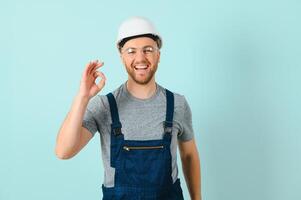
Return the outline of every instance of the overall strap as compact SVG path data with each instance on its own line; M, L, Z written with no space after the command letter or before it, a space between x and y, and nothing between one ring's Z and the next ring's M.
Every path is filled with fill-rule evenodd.
M111 115L112 121L111 128L113 135L117 136L121 134L122 134L121 131L122 125L119 119L118 109L117 106L115 98L112 93L109 93L105 96L107 96L109 102Z
M168 89L164 89L166 90L166 119L164 123L164 132L167 133L171 134L172 132L173 121L174 107L174 94L170 91Z
M112 93L110 93L106 95L108 99L110 107L111 116L112 120L111 129L111 135L110 154L110 161L111 167L115 168L116 167L116 163L117 153L121 147L123 139L123 135L121 131L121 127L122 127L121 123L119 119L118 109L117 106L116 101Z

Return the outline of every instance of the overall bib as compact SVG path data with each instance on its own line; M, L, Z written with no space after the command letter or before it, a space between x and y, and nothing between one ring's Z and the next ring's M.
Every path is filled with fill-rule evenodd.
M106 94L109 101L112 120L111 129L111 138L110 163L111 167L115 168L115 172L114 187L106 187L102 184L103 200L183 200L182 190L180 185L180 181L178 178L173 184L172 173L172 158L170 149L172 134L174 107L174 97L173 93L166 89L166 98L167 102L166 111L166 119L164 123L164 133L162 139L154 140L125 140L121 130L122 126L119 117L116 101L112 93Z

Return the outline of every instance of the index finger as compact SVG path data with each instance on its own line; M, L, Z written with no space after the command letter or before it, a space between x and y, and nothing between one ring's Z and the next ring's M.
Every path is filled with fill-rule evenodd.
M94 60L96 61L91 61L87 64L86 65L84 72L85 75L88 75L92 70L99 62L98 60Z
M100 62L94 66L91 70L90 73L94 73L96 70L104 65L104 62Z

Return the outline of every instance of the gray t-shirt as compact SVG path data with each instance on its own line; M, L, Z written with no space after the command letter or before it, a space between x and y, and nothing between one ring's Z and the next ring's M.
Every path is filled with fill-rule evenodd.
M163 87L156 83L156 91L154 95L147 99L139 99L135 97L128 92L125 82L113 92L117 104L120 120L122 124L122 131L125 140L149 140L162 139L164 131L163 130L163 122L165 121L166 113L166 97L165 90ZM100 134L100 138L103 162L105 172L104 175L104 187L114 187L114 181L115 169L110 166L110 138L111 130L110 126L112 122L108 99L105 95L96 95L89 101L83 120L82 126L88 129L94 137L97 130ZM174 103L175 107L174 111L173 128L173 133L171 145L172 165L172 176L174 182L178 177L177 154L177 140L184 141L190 140L194 137L191 112L190 108L184 96L176 93L174 93Z

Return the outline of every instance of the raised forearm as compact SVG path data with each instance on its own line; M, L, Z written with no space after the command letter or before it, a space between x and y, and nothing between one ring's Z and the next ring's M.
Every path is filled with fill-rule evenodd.
M80 130L82 123L83 116L87 106L89 99L80 97L78 94L74 99L73 103L70 110L65 119L59 131L59 133L57 137L56 152L56 153L59 157L63 158L67 156L73 152L77 145L79 141L80 134Z

